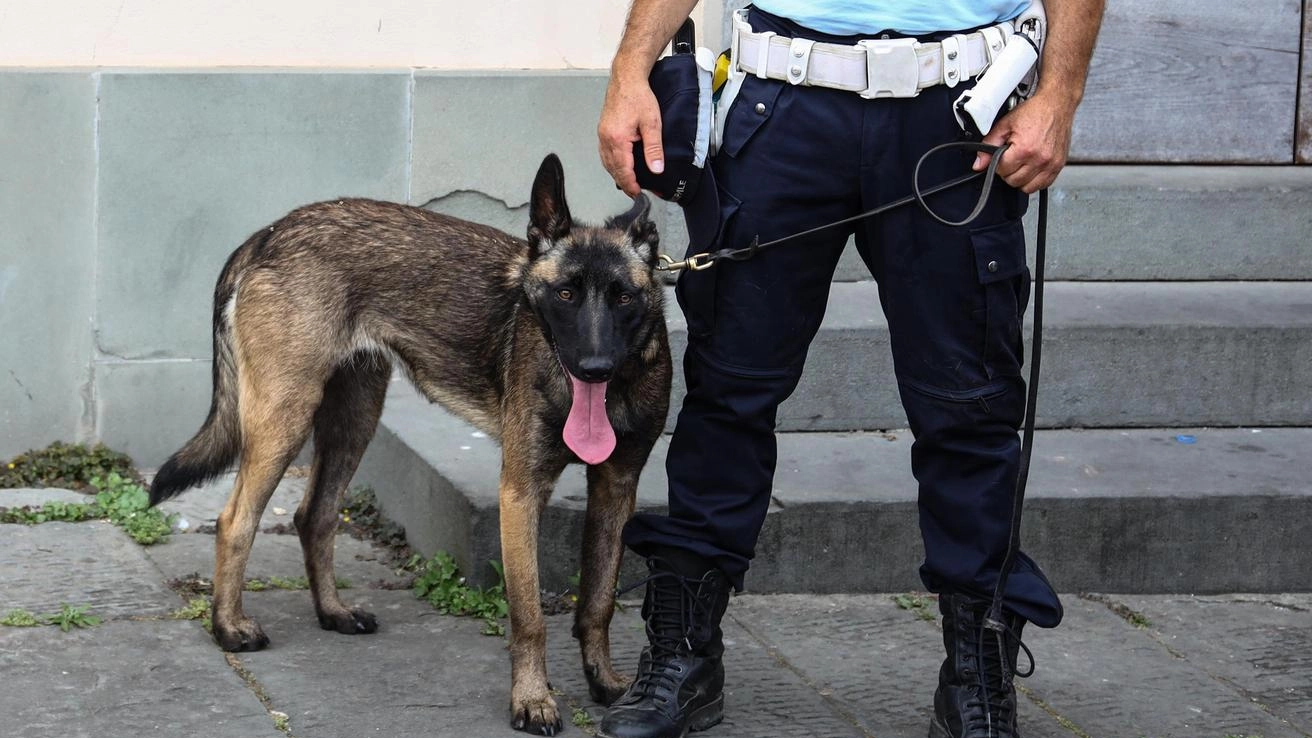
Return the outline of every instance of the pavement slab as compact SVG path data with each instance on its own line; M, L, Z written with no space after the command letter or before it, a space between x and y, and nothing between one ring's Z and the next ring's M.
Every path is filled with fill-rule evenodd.
M290 738L356 738L362 736L520 738L509 726L510 669L506 638L482 636L480 620L442 616L407 590L386 589L400 581L386 565L386 551L346 536L336 538L339 572L356 585L342 594L347 603L376 613L381 629L373 635L346 636L320 629L307 592L270 590L244 594L245 607L272 640L266 651L224 656L198 623L166 619L182 601L164 586L165 579L211 570L213 535L178 533L165 544L143 549L110 524L98 522L0 526L0 606L50 612L63 603L88 605L109 622L87 630L0 627L0 737L191 735L278 738L269 710L288 714ZM1027 629L1025 639L1039 661L1035 676L1022 681L1021 717L1027 738L1308 738L1312 681L1312 593L1194 597L1150 595L1067 595L1065 622L1056 630ZM942 650L939 625L902 608L887 593L856 595L744 595L733 598L725 621L727 717L706 738L923 738ZM589 700L569 613L548 617L548 668L568 736L590 733L570 724L576 708L597 721L605 710ZM251 577L302 576L300 544L295 536L260 533L248 573ZM616 613L611 628L613 658L620 673L631 673L645 640L638 603L630 600ZM1148 618L1147 628L1126 622L1131 610ZM937 612L931 597L923 611Z
M1300 738L1307 735L1252 701L1229 683L1219 680L1189 660L1174 656L1145 629L1137 628L1099 602L1073 597L1064 597L1065 617L1060 628L1048 630L1033 628L1025 630L1025 639L1038 661L1036 674L1023 682L1033 695L1082 728L1092 738L1202 738L1228 736L1261 736L1265 738Z
M57 488L9 488L0 490L0 508L38 507L51 502L57 502L69 504L86 503L94 502L94 495L79 492L72 490Z
M406 580L387 564L389 553L367 542L342 534L335 537L334 563L337 576L348 580L352 588L402 586ZM168 541L146 549L146 556L164 573L165 581L197 574L208 580L213 576L215 555L215 536L197 533L173 534ZM293 534L257 533L245 573L246 579L276 577L294 578L306 576L299 538Z
M807 683L827 698L840 713L849 716L869 735L885 738L923 738L928 729L943 649L939 623L922 621L916 613L897 607L891 595L777 595L736 597L731 603L728 616L752 633L792 669L805 676ZM1072 734L1031 701L1021 701L1019 718L1028 738L1071 738ZM938 605L930 601L929 610L936 614Z
M204 736L208 738L283 738L263 706L228 664L203 631L194 623L173 621L141 622L115 621L94 628L63 633L58 628L0 628L0 674L4 675L0 698L0 733L9 738L126 738L130 736Z
M1238 594L1206 596L1135 595L1112 598L1149 618L1151 633L1162 643L1199 668L1237 688L1244 695L1305 734L1312 735L1312 594L1254 595Z
M0 613L18 607L40 614L57 611L62 604L91 605L91 612L102 617L147 616L165 614L178 606L178 599L163 583L157 569L149 562L144 549L111 524L100 520L77 523L46 523L38 525L0 525Z
M322 630L304 593L266 591L245 594L245 611L262 625L272 644L267 650L240 655L240 661L254 675L276 708L288 714L293 736L319 738L356 738L362 736L477 736L493 738L522 737L508 727L509 662L504 639L480 635L481 623L473 619L442 616L406 591L363 590L346 597L347 602L365 607L379 617L380 631L369 635L348 636Z

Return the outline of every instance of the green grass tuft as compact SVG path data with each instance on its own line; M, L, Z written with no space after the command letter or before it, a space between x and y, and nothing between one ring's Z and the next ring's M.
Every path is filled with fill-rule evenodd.
M416 555L407 564L407 568L415 573L414 592L418 598L427 602L443 614L481 618L484 622L483 635L504 636L505 627L501 620L507 617L509 608L505 595L504 569L499 562L489 562L498 575L498 584L485 589L470 586L460 574L454 558L445 552L439 552L427 561Z
M44 625L43 620L30 611L19 609L10 609L0 620L0 625L15 627L34 627Z

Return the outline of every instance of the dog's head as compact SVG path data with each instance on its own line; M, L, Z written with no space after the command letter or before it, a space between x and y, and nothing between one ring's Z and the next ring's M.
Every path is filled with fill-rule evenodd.
M649 220L650 200L641 194L628 211L594 227L573 222L565 197L563 169L554 153L543 160L532 189L528 234L529 258L523 287L569 375L589 383L607 382L630 355L642 349L653 307L661 307L662 287L654 275L659 239L654 224Z
M565 199L563 169L554 153L543 160L532 188L528 233L529 255L522 282L528 299L572 384L574 403L566 429L567 441L570 435L570 424L590 426L605 419L604 398L607 384L628 360L653 351L662 333L656 330L663 322L663 287L653 271L657 261L658 231L648 217L651 202L641 194L629 210L596 227L574 222Z

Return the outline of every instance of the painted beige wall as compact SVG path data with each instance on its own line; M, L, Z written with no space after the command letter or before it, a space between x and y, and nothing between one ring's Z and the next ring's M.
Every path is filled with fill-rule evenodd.
M608 67L620 35L628 4L622 0L373 0L369 3L358 0L0 0L0 66L201 66L424 67L456 69L556 69ZM718 11L702 26L719 29Z

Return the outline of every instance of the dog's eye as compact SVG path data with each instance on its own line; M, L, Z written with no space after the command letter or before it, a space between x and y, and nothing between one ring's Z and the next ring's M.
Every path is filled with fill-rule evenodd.
M571 290L562 288L556 291L557 296L562 300L567 301L571 301L573 297L573 294Z
M626 305L630 304L633 300L633 295L629 293L621 293L618 297L618 303L621 305Z

